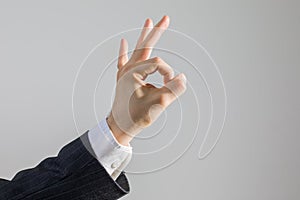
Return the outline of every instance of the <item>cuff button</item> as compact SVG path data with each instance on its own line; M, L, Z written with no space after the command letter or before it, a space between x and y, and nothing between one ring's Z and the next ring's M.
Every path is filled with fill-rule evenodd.
M118 162L114 162L111 164L111 168L115 169L116 168L120 165L119 164Z

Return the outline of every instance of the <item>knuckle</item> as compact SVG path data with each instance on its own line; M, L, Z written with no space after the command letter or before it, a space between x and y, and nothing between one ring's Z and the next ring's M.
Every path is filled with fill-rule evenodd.
M131 73L130 75L133 79L133 80L137 81L141 78L139 74L134 72L135 73Z
M154 57L153 60L155 60L153 61L157 63L162 62L162 59L159 57Z
M139 119L135 121L135 124L141 127L147 127L151 125L152 121L148 113L147 115L146 115Z
M186 86L184 82L185 81L179 80L176 81L176 86L180 89L182 90L185 89Z
M118 68L122 67L122 62L119 60L118 59L117 67L120 67Z
M165 93L161 93L163 94L160 94L158 98L157 103L163 106L165 106L167 104L168 98L167 94Z
M150 126L152 122L151 118L148 116L144 118L143 121L143 125L146 127Z
M179 94L175 94L180 96L180 93L181 95L184 91L185 93L186 87L186 83L182 80L177 80L176 83L176 89L177 87L176 92Z

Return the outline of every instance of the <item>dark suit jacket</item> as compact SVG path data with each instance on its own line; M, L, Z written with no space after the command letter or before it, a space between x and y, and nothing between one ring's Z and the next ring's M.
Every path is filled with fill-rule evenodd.
M45 159L36 167L19 172L15 176L11 181L2 179L0 179L0 200L68 200L107 200L111 200L120 198L129 192L129 185L126 177L124 173L121 174L115 182L103 167L95 158L87 137L87 132L61 149L57 157L53 157Z

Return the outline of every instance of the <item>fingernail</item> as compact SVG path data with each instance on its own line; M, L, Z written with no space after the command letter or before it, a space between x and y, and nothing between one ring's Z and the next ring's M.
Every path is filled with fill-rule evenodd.
M181 74L181 78L186 84L187 80L186 77L182 72Z
M146 25L146 27L150 25L151 21L151 19L149 18L147 18L144 24L145 27Z
M170 20L168 16L166 14L162 19L164 28L167 28L169 25Z
M168 22L170 20L168 15L165 15L164 17Z

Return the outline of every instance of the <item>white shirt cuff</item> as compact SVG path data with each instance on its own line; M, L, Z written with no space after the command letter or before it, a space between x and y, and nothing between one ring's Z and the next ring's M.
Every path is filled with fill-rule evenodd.
M131 158L132 154L132 146L125 146L118 143L110 129L105 118L99 122L99 124L88 132L88 138L94 152L95 152L97 159L100 163L106 170L111 176L115 180L128 164Z

